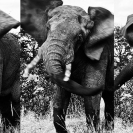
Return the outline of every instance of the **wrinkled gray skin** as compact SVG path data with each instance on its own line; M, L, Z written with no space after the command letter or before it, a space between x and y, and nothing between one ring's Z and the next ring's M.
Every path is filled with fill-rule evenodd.
M105 117L108 122L110 127L111 121L113 129L114 105L113 101L114 97L113 88L113 50L113 27L113 16L108 10L99 7L95 8L92 7L88 8L88 14L82 9L78 7L70 6L60 6L58 5L62 5L61 1L49 1L44 0L46 4L41 3L41 0L38 5L35 0L30 4L31 0L27 0L27 3L22 2L21 9L22 9L21 13L22 27L30 34L34 36L39 43L44 42L40 48L38 53L43 59L45 63L47 71L50 75L53 75L53 79L57 84L57 90L55 96L53 107L54 107L53 111L54 123L57 133L67 133L65 123L65 117L70 98L72 92L83 96L84 100L85 107L85 111L87 118L87 122L90 127L91 123L90 118L92 118L96 131L99 120L100 100L102 95L105 102ZM71 63L72 63L72 68L70 80L68 82L64 82L61 78L64 76L65 65ZM100 88L102 92L94 96L88 96L91 94L86 90L95 90L96 88ZM106 122L106 127L108 127L107 124ZM55 8L56 6L60 7ZM79 87L84 86L81 88Z
M133 58L123 69L116 78L114 84L114 89L116 90L120 88L123 84L130 80L133 76ZM125 37L127 40L127 41L132 48L133 44L133 15L130 16L132 16L132 20L131 18L122 29L122 33Z
M11 33L6 33L12 28L16 28L19 24L19 22L18 22L8 15L1 11L0 12L0 112L2 115L3 122L4 126L4 129L11 125L15 127L19 124L20 116L20 96L19 77L20 59L20 46L16 37L16 36ZM13 111L12 109L13 107Z

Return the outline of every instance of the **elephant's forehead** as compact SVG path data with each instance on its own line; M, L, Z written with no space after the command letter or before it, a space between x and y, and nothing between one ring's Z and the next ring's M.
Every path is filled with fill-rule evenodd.
M76 21L72 20L68 19L70 20L67 20L59 19L59 21L53 21L53 23L51 25L51 31L57 30L58 27L60 30L61 31L65 31L61 33L67 34L65 33L68 32L72 30L74 32L78 31L79 29L80 31L81 26L79 24L78 25Z
M66 9L66 11L62 10L64 11L60 10L62 11L59 10L59 12L54 12L53 16L49 21L49 22L51 25L51 29L52 31L56 29L57 27L64 28L62 27L67 28L69 27L70 28L71 26L72 30L75 26L77 29L77 31L79 26L80 26L78 22L78 16L76 12L74 11L75 12L71 12L74 10L70 10Z
M74 33L76 34L79 30L80 32L81 27L80 23L78 21L77 17L73 16L60 15L62 16L56 18L52 18L54 19L50 21L51 28L49 29L52 31L57 31L63 33L61 34L66 34L69 33L67 34Z
M76 6L62 5L64 6L60 6L56 8L51 12L52 16L59 14L62 16L71 17L72 17L80 15L86 15L87 13L81 8Z
M61 12L56 13L53 15L53 19L59 20L60 19L70 19L68 18L73 19L74 19L78 17L78 15L76 13L69 10L68 12L68 10L65 12L61 11Z

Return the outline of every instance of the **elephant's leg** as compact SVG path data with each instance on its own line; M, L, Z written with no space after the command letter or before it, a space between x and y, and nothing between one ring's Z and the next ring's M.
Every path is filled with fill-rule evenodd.
M14 85L13 85L11 94L12 98L11 96L12 100L11 98L12 102L11 100L12 103L12 107L11 105L12 109L12 124L15 128L17 125L18 129L20 125L20 85L19 80L17 81L15 81Z
M18 108L18 104L14 103L14 102L7 100L8 101L4 101L5 106L4 104L3 108L4 110L2 112L2 117L4 124L4 129L5 131L8 127L13 126L15 129L19 123L18 124L20 117L19 113L20 115L20 108L18 112L18 110L16 110L16 105Z
M69 105L69 101L70 99L71 93L66 91L65 89L61 88L60 88L56 86L56 90L57 88L56 93L54 98L53 109L54 125L56 129L56 132L59 133L67 133L67 131L65 123L65 117L68 105Z
M11 123L13 127L17 127L19 130L20 126L19 128L20 124L20 101L12 101L12 116Z
M105 120L106 124L105 122L105 128L108 130L110 130L114 128L114 92L108 91L104 91L103 94L103 96L102 96L105 102Z
M2 87L2 80L3 68L3 56L1 54L1 50L0 53L0 95L1 93L2 89L1 91Z
M100 104L101 94L96 95L98 96L94 96L90 97L86 96L85 95L84 100L85 107L86 119L88 127L88 129L89 129L93 130L95 127L95 130L98 130L98 128L100 117L99 119L100 111Z
M11 125L11 103L10 105L11 101L10 103L11 97L11 95L6 95L8 96L1 96L0 99L0 106L2 117L3 126L4 130L9 126Z
M105 60L106 55L106 51L101 57L101 60L97 62L92 62L92 65L91 62L86 67L86 74L82 80L82 84L87 87L94 89L101 86L103 91L105 87L106 70L107 66L107 60ZM100 107L101 95L102 97L102 92L94 96L90 96L90 97L88 96L84 97L85 109L85 111L86 113L88 126L90 126L91 123L93 123L95 130L100 130L98 129L99 125ZM90 120L91 118L91 122Z

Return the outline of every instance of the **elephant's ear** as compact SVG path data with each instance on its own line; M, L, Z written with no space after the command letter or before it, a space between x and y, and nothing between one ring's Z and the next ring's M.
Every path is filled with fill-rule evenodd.
M114 17L111 13L111 12L103 8L99 7L89 7L88 10L88 14L90 17L93 22L94 20L94 26L91 30L91 32L89 36L90 36L85 46L85 52L88 57L93 60L99 60L104 47L105 43L102 43L102 41L110 36L114 33Z
M0 38L9 31L13 28L17 28L18 27L20 23L16 20L7 14L0 10Z
M127 19L126 25L123 27L122 26L121 33L127 40L130 45L133 46L133 14L132 14L128 16Z

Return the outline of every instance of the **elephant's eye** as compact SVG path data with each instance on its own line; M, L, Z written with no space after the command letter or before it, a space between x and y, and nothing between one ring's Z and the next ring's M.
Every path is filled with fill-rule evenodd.
M48 22L47 21L46 27L48 31L50 28L50 26Z
M82 34L79 34L78 36L78 40L80 41L84 41L83 40Z

